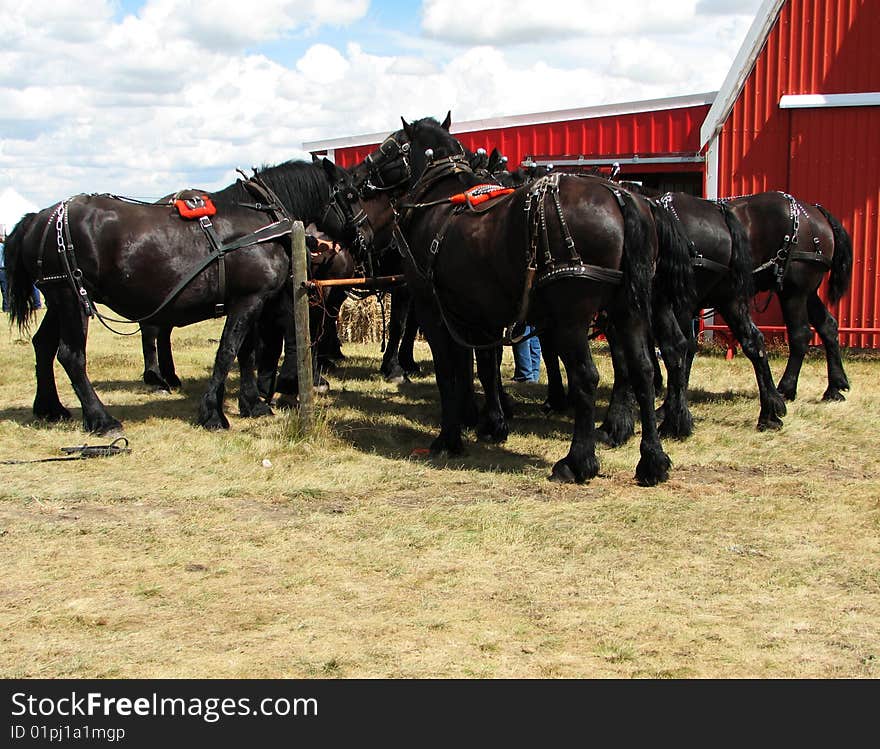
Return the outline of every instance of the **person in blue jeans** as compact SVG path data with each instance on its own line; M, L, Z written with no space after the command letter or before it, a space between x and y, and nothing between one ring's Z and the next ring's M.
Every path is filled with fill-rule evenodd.
M512 346L515 366L513 380L517 382L537 382L540 375L541 351L540 343L537 334ZM527 335L535 331L532 326L527 325L523 334Z

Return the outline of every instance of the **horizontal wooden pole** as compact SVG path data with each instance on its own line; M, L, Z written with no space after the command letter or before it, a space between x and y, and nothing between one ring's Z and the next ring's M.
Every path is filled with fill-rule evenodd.
M331 287L347 287L362 286L376 288L383 288L400 284L405 281L405 275L398 275L362 278L312 280L304 283L308 288Z

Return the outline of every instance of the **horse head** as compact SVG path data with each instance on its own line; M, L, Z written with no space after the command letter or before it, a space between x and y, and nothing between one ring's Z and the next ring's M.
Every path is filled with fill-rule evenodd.
M329 200L322 215L317 223L317 227L330 236L340 238L365 252L373 244L375 231L369 215L364 209L354 178L351 173L327 159L323 157L321 165L329 181L330 191Z

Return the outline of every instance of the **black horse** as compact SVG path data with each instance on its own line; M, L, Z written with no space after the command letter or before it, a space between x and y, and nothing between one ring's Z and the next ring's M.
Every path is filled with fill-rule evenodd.
M755 287L759 291L772 291L778 295L788 335L789 356L785 370L777 386L779 393L787 400L795 400L800 370L810 341L812 324L822 341L826 352L828 384L823 396L824 401L840 401L846 399L841 392L851 388L841 360L838 337L838 324L818 295L818 288L829 271L828 297L831 302L838 302L850 287L853 259L851 239L839 220L822 206L808 204L784 192L767 192L723 201L743 224L751 246Z
M289 275L289 218L271 196L255 199L243 182L213 196L217 211L204 231L200 222L183 220L174 207L130 202L111 196L74 196L21 221L9 236L6 250L12 290L11 315L20 327L26 327L33 313L32 285L41 286L48 308L33 341L36 356L37 392L34 404L34 416L52 421L71 418L58 397L52 366L56 355L69 376L82 407L85 430L101 434L122 430L120 422L108 413L87 376L85 351L89 318L97 313L94 303L103 303L125 318L165 326L183 326L225 313L226 319L208 388L200 403L198 422L207 428L229 428L223 409L225 379L234 357L238 355L242 372L239 401L248 416L266 411L257 391L253 351L253 325L265 304L280 292ZM319 216L325 232L346 241L362 231L370 235L348 173L325 160L319 164L301 163L286 186L295 218Z
M766 354L763 336L753 322L749 309L753 293L751 252L743 226L727 205L681 193L667 193L654 200L654 210L668 212L687 237L694 268L690 302L677 311L664 304L654 308L654 332L668 373L667 396L661 410L664 417L660 429L662 435L684 439L692 433L693 421L687 402L687 391L696 344L692 321L699 309L712 307L721 312L754 367L761 405L757 429L780 429L786 410L785 403L775 387ZM617 445L627 440L633 433L631 398L628 394L625 366L612 352L615 368L615 386L602 430L610 444ZM669 353L669 345L679 345L683 338L686 342L685 360Z
M482 181L470 168L460 143L449 134L450 116L441 124L430 118L407 123L364 162L371 183L392 193L400 213L397 238L404 260L408 283L415 294L419 319L431 347L441 399L441 431L431 446L432 452L460 453L463 449L461 431L462 406L472 374L471 347L489 354L478 358L478 371L488 401L483 420L500 415L497 347L505 327L527 321L550 333L568 372L576 415L570 452L553 466L552 480L580 483L596 475L594 405L598 374L591 357L587 329L599 308L606 308L615 327L640 406L642 421L641 457L635 473L639 483L651 486L667 479L670 462L659 441L654 410L653 371L649 355L651 286L658 241L649 205L613 184L561 175L547 177L480 206L471 199L456 197ZM677 271L689 272L686 249Z

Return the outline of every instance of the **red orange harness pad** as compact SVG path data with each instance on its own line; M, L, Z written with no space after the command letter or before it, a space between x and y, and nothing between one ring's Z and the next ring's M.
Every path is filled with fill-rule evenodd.
M217 211L215 206L208 196L204 195L191 198L174 200L174 204L182 218L189 219L197 219L206 216L211 216L215 215Z
M450 196L449 202L456 205L461 205L466 204L473 206L481 204L494 198L509 194L515 191L513 188L507 188L494 184L481 184L473 187L464 192Z

